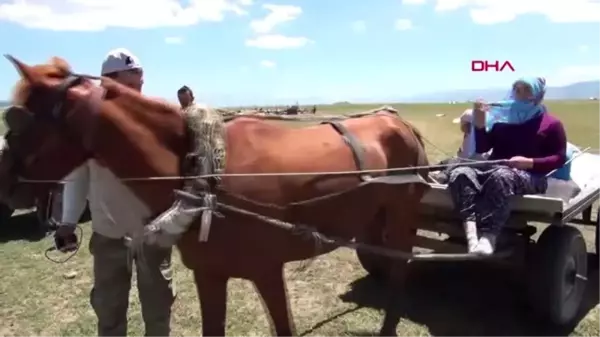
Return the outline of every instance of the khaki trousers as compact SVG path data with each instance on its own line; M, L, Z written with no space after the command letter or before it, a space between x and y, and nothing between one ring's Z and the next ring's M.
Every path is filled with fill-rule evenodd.
M175 298L175 289L172 277L171 250L153 246L143 246L143 259L130 252L123 239L113 239L93 232L89 246L93 259L93 272L94 282L90 297L91 304L98 318L98 336L127 336L127 314L132 274L131 266L135 264L136 268L138 292L141 304L146 336L169 336L170 326L171 307Z

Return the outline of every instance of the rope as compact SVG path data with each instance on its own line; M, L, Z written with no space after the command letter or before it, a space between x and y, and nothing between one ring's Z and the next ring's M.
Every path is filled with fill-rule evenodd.
M79 239L74 250L73 249L67 258L60 260L52 258L48 254L53 251L59 250L57 246L49 247L49 248L45 250L44 255L47 259L55 263L60 264L66 263L68 261L75 256L78 252L81 246L82 240L83 242L84 233L82 228L78 225L76 227L79 231ZM63 251L63 253L69 252L67 251Z
M330 245L368 252L373 254L397 259L413 261L447 261L493 259L501 259L508 256L513 252L510 250L506 250L487 256L470 253L419 253L405 252L387 248L356 242L355 240L350 240L334 237L328 237L318 232L313 228L309 226L301 224L295 224L266 216L230 205L219 202L216 204L222 208L233 212L252 217L282 229L293 232L301 232L310 233L316 240L325 244Z
M335 176L364 174L375 173L398 173L419 170L433 170L444 169L452 166L456 166L456 163L452 164L442 164L404 167L398 168L373 169L361 170L335 171L305 172L260 173L234 173L208 174L192 176L170 176L164 177L160 176L144 177L120 178L119 180L124 182L139 181L165 181L195 179L217 178L228 177L272 177L295 176L324 176L331 175ZM508 160L503 159L501 160L485 160L461 163L460 166L475 166L484 164L491 165L495 164L500 165L506 164ZM64 183L70 180L54 180L36 179L18 178L21 183Z

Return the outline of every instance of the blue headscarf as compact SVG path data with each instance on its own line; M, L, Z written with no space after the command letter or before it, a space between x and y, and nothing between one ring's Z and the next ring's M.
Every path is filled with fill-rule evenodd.
M513 83L513 87L505 100L490 104L490 108L486 116L486 130L489 131L495 123L514 124L522 124L536 117L545 111L545 107L541 103L545 94L546 86L545 79L538 77L532 78L522 78ZM517 100L514 88L517 83L524 83L530 87L533 95L533 99L523 100Z

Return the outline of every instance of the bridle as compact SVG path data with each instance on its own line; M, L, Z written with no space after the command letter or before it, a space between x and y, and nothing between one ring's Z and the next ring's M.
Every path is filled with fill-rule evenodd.
M2 152L3 160L10 160L10 165L8 171L10 180L7 189L8 196L13 195L19 181L28 161L32 162L36 159L36 154L27 154L19 144L33 136L31 132L35 123L41 121L52 124L57 127L61 136L66 138L65 140L72 143L77 142L81 143L80 136L75 134L67 125L67 118L71 109L67 109L67 94L68 90L79 85L83 84L85 80L92 79L100 79L99 77L88 75L69 73L66 78L59 83L55 88L46 94L47 100L51 105L50 110L37 111L34 113L24 106L11 106L5 110L4 119L7 131L4 137L5 142ZM91 142L84 142L83 146L86 153L90 156L92 151ZM36 89L32 87L31 98Z

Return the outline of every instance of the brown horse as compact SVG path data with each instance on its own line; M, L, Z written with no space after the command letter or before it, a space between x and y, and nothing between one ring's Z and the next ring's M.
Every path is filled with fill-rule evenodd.
M29 66L9 56L22 78L17 84L12 108L4 115L9 132L5 135L8 144L0 161L0 194L8 203L26 205L37 195L46 193L50 185L21 183L19 179L58 180L91 157L107 166L120 178L168 177L179 176L181 160L188 152L184 121L176 106L147 98L107 78L99 88L85 77L73 75L64 59L53 58L48 64ZM404 185L364 184L357 188L361 181L357 175L322 176L317 172L356 170L351 150L331 126L322 125L293 129L253 118L237 118L226 124L226 173L311 172L316 174L255 177L223 177L221 187L226 192L218 193L218 200L294 223L306 223L325 235L359 239L385 233L387 247L408 251L412 249L418 205L428 185L417 183ZM214 218L208 242L198 242L198 228L193 227L181 237L177 244L185 266L193 270L200 300L204 335L225 335L226 289L228 278L243 278L253 282L263 299L277 335L290 335L294 333L282 269L286 262L310 258L316 254L314 241L240 213L223 211L224 218ZM410 124L386 112L371 116L348 120L342 123L363 145L365 168L374 169L428 165L419 133ZM174 200L172 190L182 186L181 180L129 181L131 190L157 214L168 208ZM399 318L387 311L382 333L393 334ZM398 285L404 274L405 261L399 261L392 270L392 283ZM323 196L343 191L334 198L288 207L290 203ZM229 199L228 195L239 195L252 202ZM254 202L279 206L259 207ZM320 253L335 249L327 245Z

